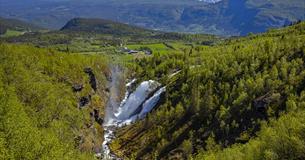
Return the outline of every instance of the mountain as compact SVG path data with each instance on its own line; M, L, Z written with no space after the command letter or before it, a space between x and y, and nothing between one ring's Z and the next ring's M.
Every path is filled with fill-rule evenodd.
M37 26L20 20L14 19L9 19L0 17L0 34L3 34L7 32L7 30L21 31L22 32L35 31L42 30L42 28Z
M61 27L61 31L84 32L90 32L102 34L123 35L128 35L141 34L148 33L146 34L153 33L153 31L152 30L144 29L139 27L131 26L126 24L115 22L110 20L86 18L75 18L69 21L68 21L66 25L62 28Z
M223 0L199 0L197 1L208 3L216 3L221 1Z
M245 35L251 32L255 33L259 32L263 32L270 28L279 27L290 24L292 22L305 19L305 5L303 0L293 0L289 1L283 0L271 0L267 1L257 0L221 0L223 1L213 0L204 1L196 0L179 0L175 1L167 0L158 0L154 1L150 0L91 0L87 1L73 0L59 0L55 1L45 0L40 1L30 0L21 1L17 0L0 0L1 6L0 16L22 19L26 19L30 22L49 28L60 28L69 20L76 17L95 18L100 18L109 19L150 29L166 31L201 33L207 33L223 35Z
M28 33L17 36L0 36L0 159L22 159L26 160L39 159L107 159L111 157L126 159L153 159L238 160L305 159L305 53L305 22L289 23L303 16L303 1L292 0L288 2L283 0L274 1L250 0L229 1L169 0L89 0L85 2L80 0L0 0L0 13L15 18L23 18L35 23L49 26L58 25L58 30ZM249 36L221 38L211 35L162 32L171 30L190 32L205 32L223 34L240 34ZM9 26L6 32L20 28L15 26ZM269 28L289 24L281 29L269 29ZM267 33L247 34L251 32L261 32L268 29ZM134 26L134 25L161 30L157 31ZM5 21L6 26L13 23Z
M60 30L54 30L46 32L38 32L19 35L21 36L3 36L2 41L13 43L31 43L38 47L53 47L61 51L78 52L108 52L108 48L105 46L113 46L111 48L129 44L157 44L159 43L166 48L172 50L173 46L164 46L163 43L170 42L180 42L184 44L200 44L211 45L222 39L218 36L203 34L195 34L175 33L158 31L147 29L105 19L91 18L73 18L66 23Z

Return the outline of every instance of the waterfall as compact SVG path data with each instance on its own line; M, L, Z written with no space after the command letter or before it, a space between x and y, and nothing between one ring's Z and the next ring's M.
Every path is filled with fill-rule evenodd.
M105 120L103 125L104 129L104 141L102 145L104 159L120 159L111 153L109 146L110 142L115 138L114 133L116 128L131 124L132 123L139 119L143 119L156 105L160 99L161 95L166 91L166 87L161 87L161 84L158 82L153 80L143 81L136 87L137 81L135 78L126 84L126 91L124 99L119 103L118 99L121 88L118 88L119 84L118 83L123 79L119 77L124 73L119 69L121 68L117 67L112 67L111 72L110 94L107 106L105 110ZM135 90L132 89L135 88Z

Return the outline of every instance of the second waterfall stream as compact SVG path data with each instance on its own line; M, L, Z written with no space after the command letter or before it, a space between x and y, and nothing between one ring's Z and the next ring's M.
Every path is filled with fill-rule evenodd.
M133 122L139 119L143 119L156 105L160 99L161 95L166 91L166 87L162 87L162 86L159 82L152 80L145 81L138 83L136 79L130 81L124 86L127 88L120 88L121 77L123 73L119 66L114 66L116 67L111 67L111 77L110 90L110 94L108 102L105 113L104 124L103 123L104 131L104 141L102 145L103 151L103 159L120 159L112 154L109 145L115 137L114 132L116 128L131 124ZM120 101L120 96L121 90L126 90L124 99Z

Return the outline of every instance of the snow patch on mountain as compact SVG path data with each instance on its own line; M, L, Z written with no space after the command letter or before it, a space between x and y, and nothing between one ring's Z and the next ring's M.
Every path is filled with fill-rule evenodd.
M216 3L221 1L223 0L199 0L197 1L208 3Z

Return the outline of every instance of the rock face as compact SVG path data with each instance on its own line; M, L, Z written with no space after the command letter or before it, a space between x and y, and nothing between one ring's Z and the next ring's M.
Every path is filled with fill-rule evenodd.
M88 67L84 69L84 72L88 74L90 82L89 80L89 82L93 90L96 91L97 89L97 84L95 74L94 74L92 69Z
M93 115L96 122L101 125L103 124L103 119L104 118L100 117L99 110L95 109L94 108L94 112Z
M78 92L82 91L83 87L83 85L81 84L74 84L72 87L72 88L74 92Z
M90 100L91 96L87 96L85 97L81 97L79 101L79 107L82 108L89 104L90 102Z
M103 129L102 127L104 114L103 114L102 110L104 110L104 103L103 98L106 97L106 93L102 88L104 87L102 83L100 87L96 83L101 79L96 79L102 76L96 77L92 68L87 67L82 70L89 76L89 80L83 83L76 83L72 85L72 89L75 93L78 98L78 106L80 110L84 109L89 112L90 116L90 121L85 121L85 126L78 139L79 145L80 150L90 152L99 153L101 149L103 140Z
M257 98L253 101L253 104L256 109L261 112L265 112L268 108L268 105L271 103L276 103L280 101L280 99L281 95L278 93L268 93L264 95Z

